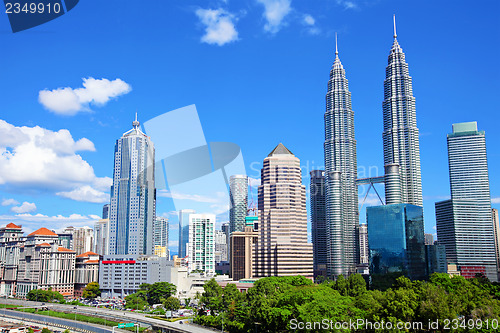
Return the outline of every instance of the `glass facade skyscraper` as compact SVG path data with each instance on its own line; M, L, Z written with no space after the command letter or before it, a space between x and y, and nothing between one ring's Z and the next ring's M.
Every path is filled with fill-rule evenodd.
M109 255L130 254L152 254L154 249L153 242L153 222L155 218L155 186L154 171L155 153L154 146L149 137L140 130L137 115L132 129L125 133L115 142L113 184L111 190L111 198L109 214Z
M418 206L407 204L392 204L394 205L377 206L367 207L368 242L370 257L370 270L371 274L383 274L395 272L400 272L412 279L416 279L420 280L425 279L427 270L425 256L423 212L423 208Z
M310 172L310 203L311 227L313 248L314 270L314 277L321 276L327 276L327 272L326 268L327 262L327 244L326 221L326 207L325 198L326 194L325 183L325 174L324 170L314 170Z
M457 264L459 268L484 267L486 275L491 281L498 281L493 224L492 219L488 169L487 161L485 135L484 131L478 131L476 122L453 124L453 131L447 137L451 199L436 203L436 220L438 241L446 246L446 256L449 263Z
M247 216L248 204L248 177L245 175L234 175L230 177L230 209L229 213L230 219L230 232L239 231L244 231L245 225L245 217Z
M354 114L351 103L351 95L343 66L340 60L336 48L335 59L330 74L326 99L326 111L324 117L325 129L324 155L325 159L326 205L327 264L327 274L335 278L341 274L345 276L355 272L356 260L356 227L359 223L358 208L358 194L356 182L357 176L356 142L354 134Z
M388 59L388 65L386 69L386 77L384 81L383 122L383 139L384 163L386 172L385 183L386 204L407 203L422 207L422 191L420 157L419 138L419 131L417 127L415 101L412 89L412 79L409 73L408 65L405 60L405 55L397 40L396 30L394 21L394 41Z

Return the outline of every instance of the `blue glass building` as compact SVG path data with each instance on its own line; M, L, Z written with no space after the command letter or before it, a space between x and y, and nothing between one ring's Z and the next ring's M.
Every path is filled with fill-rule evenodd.
M426 268L424 238L423 209L422 207L409 204L394 204L390 205L367 207L368 240L370 256L370 274L383 274L396 272L400 272L412 279L421 280L426 278Z

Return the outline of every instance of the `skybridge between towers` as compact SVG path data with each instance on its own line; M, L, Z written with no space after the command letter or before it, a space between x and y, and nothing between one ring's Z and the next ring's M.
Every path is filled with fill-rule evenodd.
M375 177L361 178L356 180L356 185L358 186L365 185L369 185L369 187L363 199L360 210L362 208L370 191L371 188L373 188L382 205L386 205L378 193L374 185L374 184L378 184L381 183L385 184L385 176L377 176L379 177Z

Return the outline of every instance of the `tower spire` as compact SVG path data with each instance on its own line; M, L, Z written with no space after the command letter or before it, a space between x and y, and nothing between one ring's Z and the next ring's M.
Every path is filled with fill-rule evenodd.
M335 55L338 56L338 50L337 35L337 31L335 34L335 44L336 48Z
M396 28L396 24L395 13L393 16L394 32L394 33L393 37L396 38L397 38Z
M134 129L137 129L139 127L140 123L137 119L137 111L135 114L135 119L132 124Z

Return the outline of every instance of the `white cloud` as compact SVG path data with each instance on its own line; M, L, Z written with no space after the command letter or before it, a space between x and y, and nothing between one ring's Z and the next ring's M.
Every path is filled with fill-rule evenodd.
M127 93L131 91L131 86L119 78L112 81L105 79L95 79L90 77L88 78L83 78L83 88L78 88L74 89L69 87L59 88L52 90L41 90L39 93L39 101L45 108L54 113L61 115L71 116L76 114L81 111L88 111L88 105L91 103L99 106L103 106L111 99Z
M320 29L315 25L316 23L315 19L309 14L305 14L303 17L302 23L307 27L307 32L312 35L316 35L320 33Z
M202 36L201 41L210 44L216 44L220 46L238 40L238 33L236 30L234 21L236 21L235 15L228 12L221 8L217 9L200 9L195 12L203 25L205 25L205 35Z
M23 213L27 213L35 211L37 208L35 204L36 203L30 203L25 201L21 206L17 206L11 207L11 211L18 214Z
M498 198L491 198L491 203L494 204L500 204L500 197L496 197Z
M264 30L271 33L277 33L281 28L283 26L285 17L291 12L291 0L258 0L256 1L264 6L264 13L263 15L266 20L266 23L264 27Z
M106 203L110 201L110 195L101 191L95 189L88 185L84 185L71 191L61 192L57 192L56 195L57 195L77 201L89 202L94 203Z
M346 0L336 0L337 4L343 6L345 10L346 9L354 9L358 7L356 3L354 1Z
M13 199L3 199L2 203L2 207L3 206L18 205L20 203L17 200Z
M194 194L187 194L175 192L173 193L167 190L161 190L157 192L157 195L161 197L168 197L173 199L182 200L189 200L197 202L212 203L218 203L219 201L217 198L213 197Z
M65 129L53 131L39 127L17 127L0 119L0 184L8 187L21 188L31 191L45 191L70 192L81 188L86 185L94 187L99 191L108 191L112 180L108 177L97 177L92 167L76 152L81 151L95 151L94 145L90 140L83 138L75 141L69 131ZM9 136L13 133L19 140L17 141L10 140ZM94 197L91 202L96 202Z

